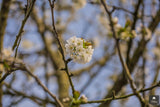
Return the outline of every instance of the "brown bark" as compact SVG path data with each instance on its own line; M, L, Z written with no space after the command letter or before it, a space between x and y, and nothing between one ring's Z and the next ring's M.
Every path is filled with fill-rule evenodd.
M1 54L3 47L3 43L5 31L7 23L8 16L10 4L11 4L11 0L3 0L2 3L0 14L0 54ZM2 97L3 95L2 84L0 84L0 107L2 107ZM0 79L2 76L2 72L0 72Z

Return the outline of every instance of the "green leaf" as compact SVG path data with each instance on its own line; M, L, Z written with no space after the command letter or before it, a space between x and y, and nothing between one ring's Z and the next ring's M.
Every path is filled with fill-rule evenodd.
M79 91L75 91L73 96L75 99L76 100L79 98L80 94L80 92Z
M87 49L85 48L87 48L83 39L83 48Z

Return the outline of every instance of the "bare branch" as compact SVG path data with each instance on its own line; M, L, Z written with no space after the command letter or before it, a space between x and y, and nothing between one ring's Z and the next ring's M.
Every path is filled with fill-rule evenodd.
M134 82L132 78L129 70L127 65L123 60L121 53L120 46L119 45L119 41L116 37L116 32L115 34L114 26L111 15L111 12L109 12L104 1L105 0L101 0L102 5L104 6L105 10L109 17L110 24L112 31L113 36L115 40L118 52L119 58L124 69L125 69L127 77L128 77L130 84L131 87L133 91L139 99L142 105L145 106L146 104L143 98L136 90L136 88Z
M72 91L73 96L75 91L74 86L71 79L68 69L68 64L66 60L65 59L65 54L61 43L57 32L55 27L54 20L54 0L53 1L51 4L51 0L48 0L50 5L52 18L52 23L53 31L55 35L55 37L60 47L59 48L60 51L64 62L65 64L65 70L67 74L69 80L72 90Z

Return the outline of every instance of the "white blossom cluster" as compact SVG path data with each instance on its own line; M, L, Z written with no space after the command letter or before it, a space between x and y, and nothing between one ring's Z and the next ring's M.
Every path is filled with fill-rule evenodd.
M85 40L81 38L76 38L78 37L75 36L71 37L71 38L67 40L67 44L65 45L66 51L70 56L73 60L75 62L79 62L77 63L84 64L90 62L90 61L92 58L92 56L94 49L92 49L92 46L90 42L88 42Z
M113 17L112 20L115 28L116 34L117 32L117 37L122 40L129 40L129 38L133 38L136 37L137 34L136 34L135 30L131 30L130 27L130 22L129 21L127 22L126 23L125 27L123 27L119 24L118 23L118 18L117 17Z

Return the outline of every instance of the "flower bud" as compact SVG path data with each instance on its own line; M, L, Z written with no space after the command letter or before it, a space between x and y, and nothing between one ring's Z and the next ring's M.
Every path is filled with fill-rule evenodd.
M68 97L64 98L61 100L65 103L70 101L70 98Z
M118 18L116 17L115 16L112 20L114 24L117 24L118 22Z
M80 98L81 101L85 103L89 100L88 99L85 95L82 95Z

